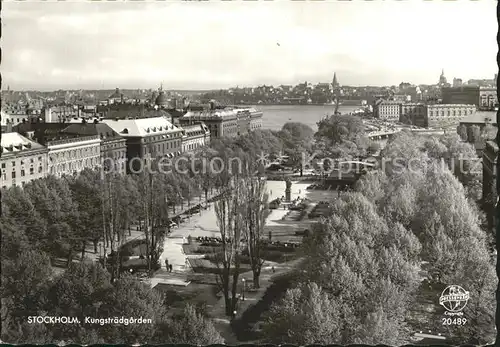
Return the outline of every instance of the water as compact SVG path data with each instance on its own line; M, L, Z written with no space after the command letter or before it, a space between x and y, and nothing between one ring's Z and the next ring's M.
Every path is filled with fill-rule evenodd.
M254 107L263 112L262 127L263 129L276 130L280 130L285 123L290 122L299 122L310 126L313 130L317 131L317 122L321 120L325 115L334 113L335 105L255 105ZM360 108L360 106L339 106L338 111L344 114L352 112L355 110Z

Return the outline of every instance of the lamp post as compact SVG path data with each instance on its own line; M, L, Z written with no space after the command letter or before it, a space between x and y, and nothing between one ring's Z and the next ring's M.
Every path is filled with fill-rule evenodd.
M245 294L246 286L246 282L245 278L242 278L243 287L242 296L242 301L245 301Z

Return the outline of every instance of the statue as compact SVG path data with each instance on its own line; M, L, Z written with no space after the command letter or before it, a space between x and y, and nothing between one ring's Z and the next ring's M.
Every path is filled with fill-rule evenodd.
M285 197L285 201L290 202L291 200L291 189L292 183L289 178L286 178L285 182L286 184Z

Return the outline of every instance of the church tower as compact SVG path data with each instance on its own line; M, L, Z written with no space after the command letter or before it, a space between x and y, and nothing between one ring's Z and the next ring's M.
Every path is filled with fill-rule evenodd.
M447 80L445 76L444 75L444 69L442 69L442 72L439 79L439 85L443 86L444 85L447 83Z
M335 89L339 87L339 84L337 80L336 72L335 71L333 78L332 85L333 89Z

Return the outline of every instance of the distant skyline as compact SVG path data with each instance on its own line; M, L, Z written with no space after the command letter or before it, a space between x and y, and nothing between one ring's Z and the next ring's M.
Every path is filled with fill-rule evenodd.
M27 90L88 89L142 89L157 88L163 82L164 89L199 90L286 84L330 82L335 71L340 85L397 85L402 82L421 84L437 83L442 68L450 84L454 77L464 79L491 79L498 70L496 59L498 48L496 40L497 31L496 0L473 1L457 0L452 2L412 0L405 1L293 2L276 0L272 2L115 2L111 3L83 2L21 2L3 1L2 6L2 89Z

